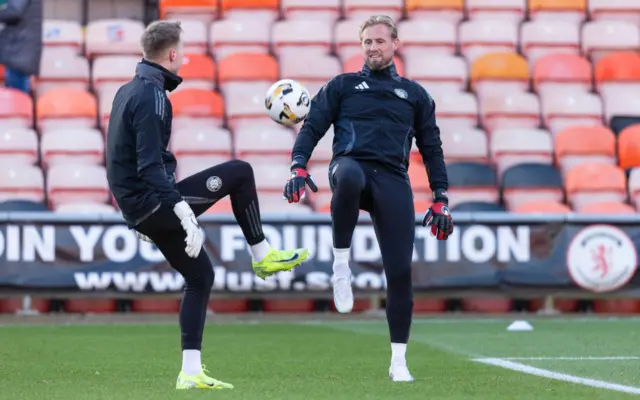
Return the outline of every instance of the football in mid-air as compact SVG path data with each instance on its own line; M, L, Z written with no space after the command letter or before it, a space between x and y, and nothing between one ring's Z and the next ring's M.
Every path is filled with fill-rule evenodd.
M271 119L280 124L286 126L292 126L297 124L304 120L307 116L310 108L310 96L308 90L297 81L289 79L283 79L273 84L269 89L266 95L265 102L266 109Z

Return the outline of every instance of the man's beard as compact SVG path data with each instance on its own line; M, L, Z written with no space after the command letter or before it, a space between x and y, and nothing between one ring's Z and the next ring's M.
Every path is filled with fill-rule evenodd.
M365 62L368 67L372 70L380 70L385 68L389 65L391 64L393 58L392 57L386 58L383 57L372 59L368 56L365 57Z

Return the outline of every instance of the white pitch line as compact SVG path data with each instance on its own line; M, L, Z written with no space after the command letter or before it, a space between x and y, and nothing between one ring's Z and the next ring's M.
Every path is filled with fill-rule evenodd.
M640 387L629 386L598 380L571 375L534 367L499 358L477 358L472 361L474 361L507 369L546 378L568 382L603 389L620 392L635 394L640 394Z
M555 357L552 356L548 357L499 357L503 360L520 361L538 361L547 360L552 361L556 360L561 361L612 361L635 360L640 360L640 356L589 356L585 357L577 356L570 357L566 356L559 356Z

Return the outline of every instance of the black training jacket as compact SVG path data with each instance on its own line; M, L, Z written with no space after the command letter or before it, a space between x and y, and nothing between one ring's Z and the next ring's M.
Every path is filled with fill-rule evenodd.
M172 106L166 95L166 90L172 91L181 83L182 79L161 66L143 59L137 66L134 78L119 89L114 99L108 126L106 154L106 167L110 188L128 226L133 228L158 209L162 203L172 208L182 199L175 183L176 158L168 149L171 132L172 116Z
M423 87L417 83L399 76L393 64L383 70L373 71L365 65L360 72L340 74L328 82L312 100L310 110L296 139L292 154L293 165L306 166L314 148L330 127L334 124L333 158L348 156L358 160L378 162L387 166L392 170L406 175L413 138L425 162L432 190L448 188L447 174L441 145L440 132L435 119L435 103Z

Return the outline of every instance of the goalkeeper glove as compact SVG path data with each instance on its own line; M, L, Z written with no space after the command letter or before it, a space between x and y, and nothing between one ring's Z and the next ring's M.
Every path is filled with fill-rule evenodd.
M311 176L305 168L294 165L291 169L291 175L284 188L284 196L288 201L290 203L296 203L303 199L305 195L305 188L307 184L313 192L319 191Z
M186 244L185 251L187 255L193 258L197 258L203 246L203 235L195 216L192 210L186 201L182 200L174 206L174 212L179 219L183 228L186 232L186 236L185 240Z
M423 226L431 226L431 235L436 237L439 240L446 240L453 231L454 227L452 218L448 208L448 198L445 190L441 189L436 189L433 193L434 202L425 215L423 219Z

